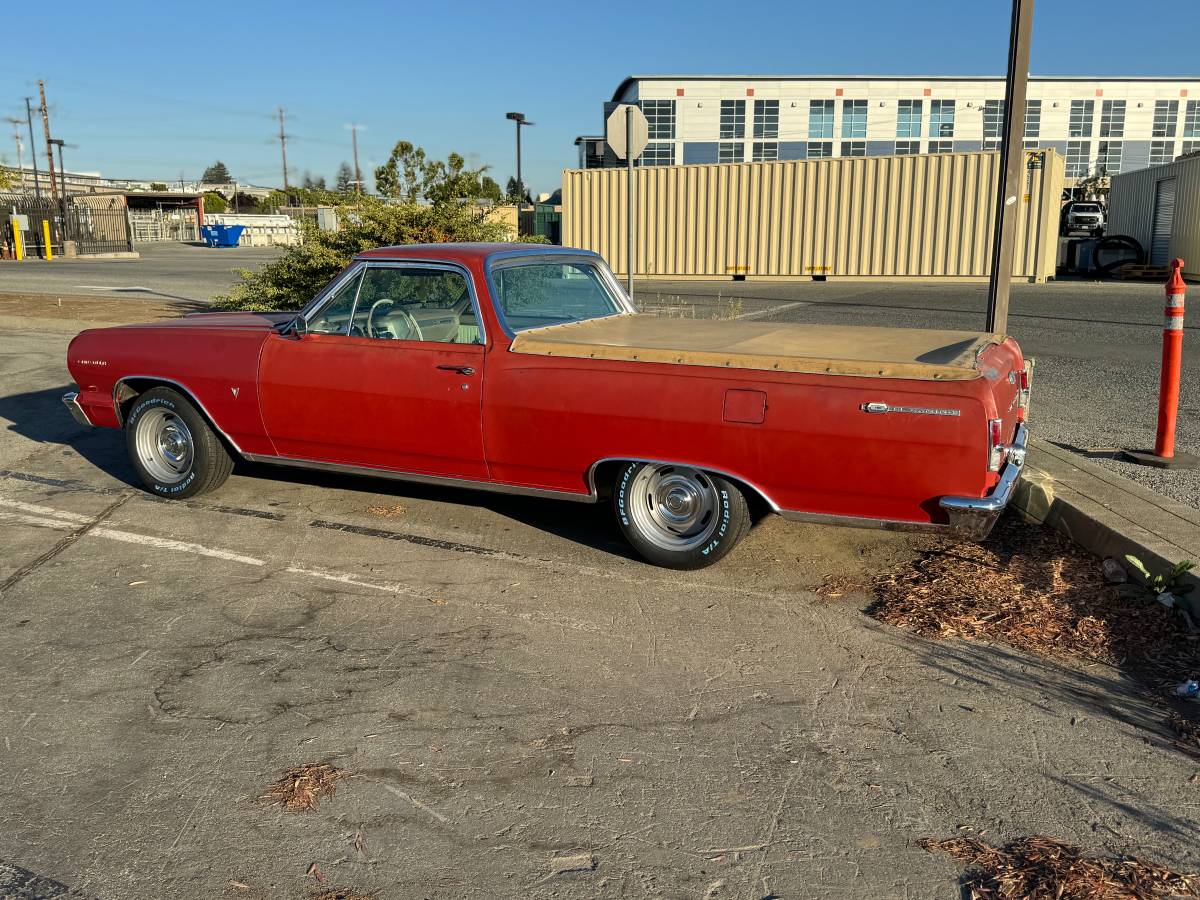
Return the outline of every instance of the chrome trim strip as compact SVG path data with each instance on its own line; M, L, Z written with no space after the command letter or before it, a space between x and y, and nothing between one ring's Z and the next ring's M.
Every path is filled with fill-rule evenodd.
M858 528L926 533L943 533L949 530L950 526L938 523L927 523L885 519L878 519L821 513L815 513L792 510L779 510L780 515L786 520L793 522Z
M783 513L779 506L757 485L742 476L709 467L704 465L677 460L667 460L620 456L602 458L594 462L589 468L587 475L587 483L592 497L598 497L598 487L595 482L595 473L600 465L611 462L633 462L657 465L674 465L685 466L743 483L760 496L768 505L773 513Z
M586 503L594 503L598 500L594 493L580 493L539 488L511 484L406 472L372 467L332 463L298 458L242 453L245 459L252 462L345 474L385 478L395 480L492 492L572 501Z
M62 402L64 403L71 415L78 424L89 427L93 427L91 423L78 400L78 392L67 392L62 397Z
M123 427L124 423L117 395L120 388L125 382L130 380L145 379L159 382L179 388L186 394L187 398L197 406L210 424L230 445L239 455L246 456L234 440L222 430L216 420L207 409L192 390L182 383L175 380L156 375L140 374L131 374L123 377L113 384L112 395L115 415L119 426Z

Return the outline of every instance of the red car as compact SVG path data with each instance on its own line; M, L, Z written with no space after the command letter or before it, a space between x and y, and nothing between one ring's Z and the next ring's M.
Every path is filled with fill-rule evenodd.
M772 511L794 520L946 532L973 539L985 537L1012 493L1024 459L1028 369L1013 339L985 333L663 318L638 314L601 258L586 251L536 245L454 244L381 248L361 254L299 313L203 313L157 323L82 331L69 345L67 365L80 390L63 398L79 423L124 429L131 462L150 492L181 499L216 489L237 459L588 502L610 499L625 537L644 558L659 565L693 569L719 560L744 536L755 516Z

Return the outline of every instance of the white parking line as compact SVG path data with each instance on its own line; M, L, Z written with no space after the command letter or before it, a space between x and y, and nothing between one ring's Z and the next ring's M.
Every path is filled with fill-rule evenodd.
M94 518L65 511L56 510L41 506L8 499L0 498L0 505L20 510L24 512L42 516L48 516L58 519L79 524L92 524Z

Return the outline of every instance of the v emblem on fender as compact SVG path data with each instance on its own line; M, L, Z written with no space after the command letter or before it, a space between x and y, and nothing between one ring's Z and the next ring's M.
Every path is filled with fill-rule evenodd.
M232 394L235 399L237 398L239 394L240 388L236 387L232 387L231 390Z

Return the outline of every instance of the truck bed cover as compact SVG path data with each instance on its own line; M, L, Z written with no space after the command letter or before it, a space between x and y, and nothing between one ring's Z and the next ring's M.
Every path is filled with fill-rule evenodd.
M510 349L517 353L585 359L617 360L819 374L949 381L979 377L975 362L979 350L1005 340L1002 335L974 332L856 326L841 326L670 318L641 314L629 314L549 326L518 332Z

